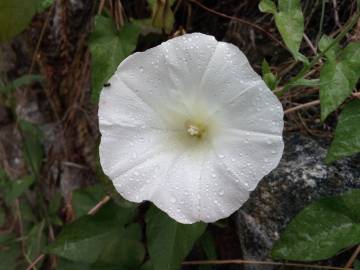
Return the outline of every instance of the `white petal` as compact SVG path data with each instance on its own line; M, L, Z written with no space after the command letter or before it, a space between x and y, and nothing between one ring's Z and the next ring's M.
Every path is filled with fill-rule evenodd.
M200 85L204 75L215 51L218 43L214 37L198 33L194 33L181 36L161 44L168 68L168 74L172 79L177 89L181 94L185 100L191 103L196 95L200 90Z
M99 109L98 113L99 117L100 131L102 131L102 126L117 125L133 127L151 127L163 129L164 128L164 124L160 114L153 109L122 82L119 75L115 74L109 81L110 85L102 90L99 103Z
M215 139L213 141L214 150L225 166L232 174L237 183L249 191L254 190L260 180L278 165L282 155L284 146L281 135L275 135L256 132L242 131L238 129L228 129Z
M216 49L215 49L204 74L200 86L200 92L198 96L198 101L206 100L207 104L212 105L214 109L222 109L237 96L255 85L259 85L262 81L259 75L253 70L245 56L238 48L231 44L223 42L218 42Z
M201 198L199 193L200 185L199 181L205 156L203 151L195 151L192 149L185 149L178 146L158 151L149 156L146 155L140 158L140 162L127 170L120 173L108 175L113 179L114 185L120 194L129 200L136 202L147 200L151 201L170 216L181 223L193 223L201 220L203 213L199 207Z
M166 121L171 124L174 113L188 114L190 113L188 109L192 102L192 97L197 90L203 75L217 43L214 37L196 33L175 38L158 46L143 52L133 54L120 64L116 72L120 81L130 89L145 103L154 109Z
M213 37L196 33L175 38L147 51L134 54L121 63L110 82L111 86L103 89L99 106L99 122L102 135L100 147L100 158L104 171L113 181L116 188L126 199L137 202L150 200L176 220L183 223L191 223L199 221L212 222L228 216L241 206L263 176L270 172L279 162L283 149L282 137L283 115L281 104L251 67L243 53L235 46L222 42L217 42ZM186 125L187 120L204 121L208 127L208 137L199 144L187 134Z
M254 86L240 96L237 97L228 104L227 105L227 110L218 113L225 119L229 119L230 116L236 115L239 117L234 117L229 121L223 121L223 129L230 128L239 129L245 131L251 131L282 136L283 126L283 111L282 106L278 99L267 87L263 81L258 86Z
M125 172L139 164L145 160L153 157L157 153L162 151L170 145L173 137L170 132L145 128L129 127L125 127L118 125L101 126L102 137L100 147L100 157L102 166L105 173L112 179L125 173Z
M233 173L226 165L222 159L218 156L214 150L211 150L207 155L206 160L203 165L200 182L199 195L199 206L198 219L207 222L214 222L221 218L227 217L237 210L249 197L249 190L239 183L239 179Z

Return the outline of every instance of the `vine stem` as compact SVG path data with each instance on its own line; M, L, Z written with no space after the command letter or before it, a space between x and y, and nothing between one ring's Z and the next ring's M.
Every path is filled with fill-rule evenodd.
M350 268L353 264L357 257L360 253L360 246L359 244L350 258L347 262L345 266L345 268Z
M316 37L316 44L318 44L319 40L320 40L323 29L324 19L325 12L325 8L326 0L322 0L321 12L321 16L320 20L319 29L318 33Z
M212 9L204 5L196 0L188 0L189 2L194 4L205 10L218 16L226 18L232 20L237 21L241 23L249 26L252 27L265 34L279 45L284 48L286 49L285 45L279 40L270 33L258 25L249 21L245 20L244 19L228 15L218 11Z
M321 104L320 103L320 100L314 100L316 101L312 101L307 103L301 104L297 106L290 108L284 111L284 114L287 114L295 111L299 111L298 110L310 107L317 105Z
M215 265L236 264L249 264L266 265L285 266L289 266L303 268L327 269L334 270L352 270L352 268L340 267L330 266L326 266L313 264L291 263L287 263L268 261L245 260L238 259L235 259L231 260L213 260L191 261L186 261L181 264L186 265Z
M42 254L36 258L26 269L27 270L31 270L35 268L36 264L40 262L40 261L44 259L45 255L43 254Z
M284 114L286 114L302 109L314 106L320 104L320 100L316 100L306 103L295 106L284 111ZM360 98L360 92L357 92L352 94L352 97L356 98Z
M88 215L93 215L103 206L112 198L108 195L106 195L88 212Z

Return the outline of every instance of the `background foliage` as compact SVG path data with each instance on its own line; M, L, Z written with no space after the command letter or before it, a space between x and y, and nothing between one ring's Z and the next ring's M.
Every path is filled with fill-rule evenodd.
M236 235L226 236L232 227L231 218L215 224L180 225L150 204L136 205L125 201L117 194L100 168L96 152L98 136L97 124L88 119L97 104L100 92L121 61L136 50L145 50L167 39L187 32L200 31L220 36L222 20L240 21L229 16L235 7L225 3L215 4L211 1L180 0L116 1L97 1L95 5L87 3L71 11L71 1L33 0L0 0L0 45L4 47L23 38L30 47L31 62L29 70L0 78L0 100L5 112L14 123L22 159L21 173L13 173L5 163L0 172L1 201L0 216L0 269L116 270L120 269L165 270L178 270L185 259L216 259L242 255L235 251L224 250L227 241L236 241ZM269 87L279 96L286 110L288 129L292 129L295 121L288 114L319 104L321 110L316 110L306 119L313 130L333 137L326 160L329 163L360 152L360 95L358 91L360 72L360 42L359 3L348 1L335 12L335 20L331 21L330 1L264 0L239 2L235 8L246 7L241 25L257 30L256 35L266 39L263 46L245 47L246 53ZM354 190L346 194L314 202L300 212L290 223L274 247L272 254L274 260L314 261L328 259L348 248L360 243L360 190ZM45 89L39 98L47 99L51 117L61 126L54 132L61 134L58 140L53 139L58 147L48 147L51 136L42 125L25 117L19 108L26 88L39 87ZM72 181L76 178L87 179L84 183L72 184L46 181L55 177L54 166L60 160L61 165L56 167ZM247 44L252 44L254 32L245 32ZM235 31L226 34L225 39L235 42ZM87 81L91 82L91 92L85 92ZM81 169L77 175L68 167ZM71 14L76 12L76 20L70 21ZM86 112L80 118L77 113L82 110ZM68 142L75 135L80 140ZM267 52L267 46L278 53ZM354 262L355 269L359 269L359 262ZM295 101L291 103L289 96L295 96ZM212 269L200 265L198 269ZM76 36L69 34L75 28ZM215 17L220 19L212 26ZM93 142L83 146L84 141Z

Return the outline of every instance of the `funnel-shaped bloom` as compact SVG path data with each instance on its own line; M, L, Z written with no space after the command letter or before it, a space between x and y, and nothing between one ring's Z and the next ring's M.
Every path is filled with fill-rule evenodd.
M276 167L282 155L283 147L282 133L283 127L283 112L281 104L251 67L243 53L236 47L228 43L216 41L214 37L198 33L194 33L172 39L144 52L135 53L122 62L109 82L110 86L104 88L101 94L99 108L99 120L102 137L100 147L100 156L103 170L112 180L117 191L125 198L134 202L151 201L170 216L181 223L193 223L199 221L212 222L228 216L239 208L249 197L249 192L255 188L260 179Z

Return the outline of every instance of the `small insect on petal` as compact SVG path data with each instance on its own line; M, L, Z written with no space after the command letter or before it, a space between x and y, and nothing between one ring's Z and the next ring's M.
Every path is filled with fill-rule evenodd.
M193 33L174 38L146 51L133 54L122 62L101 93L99 107L99 125L101 133L100 159L103 170L113 182L116 189L125 198L134 202L150 201L180 223L213 222L231 215L246 201L261 179L277 166L283 151L283 110L280 102L250 65L245 55L235 45L217 41L214 37L199 33Z

